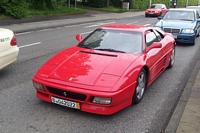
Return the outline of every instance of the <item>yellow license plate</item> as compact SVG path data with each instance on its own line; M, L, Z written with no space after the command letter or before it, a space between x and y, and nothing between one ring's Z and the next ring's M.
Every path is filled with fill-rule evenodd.
M64 106L77 109L80 109L80 103L70 101L58 98L52 97L51 98L52 103L53 103Z

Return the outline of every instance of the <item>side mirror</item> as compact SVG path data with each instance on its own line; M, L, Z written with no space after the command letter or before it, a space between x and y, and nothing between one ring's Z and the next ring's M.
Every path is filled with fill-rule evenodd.
M77 34L76 36L76 40L78 40L79 44L82 40L82 35L81 34Z
M164 17L161 16L158 16L157 19L160 20Z
M151 49L158 48L162 48L162 43L158 42L154 42L149 46L147 47L146 52L150 51Z

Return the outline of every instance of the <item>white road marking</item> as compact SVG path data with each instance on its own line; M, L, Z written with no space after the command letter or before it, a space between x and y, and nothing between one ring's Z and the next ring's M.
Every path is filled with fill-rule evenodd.
M89 32L79 33L83 35L85 34L88 34L94 31L87 31Z
M151 19L147 19L150 20L155 20L155 18L149 18Z
M148 26L152 24L146 24L142 26Z
M31 46L41 44L41 42L37 42L35 43L29 44L21 46L18 47L21 48L22 48Z
M52 30L54 29L41 29L43 30L38 30L38 32L43 31L47 31Z
M68 27L72 27L84 25L93 24L91 23L86 23L82 24L74 25L63 26L67 28Z
M106 23L101 23L97 24L84 27L84 28L88 28L95 27L107 24L116 23L114 22L110 22Z
M33 32L24 32L20 33L16 33L15 35L20 35L32 33Z
M133 22L131 23L126 23L129 24L135 24L139 22Z

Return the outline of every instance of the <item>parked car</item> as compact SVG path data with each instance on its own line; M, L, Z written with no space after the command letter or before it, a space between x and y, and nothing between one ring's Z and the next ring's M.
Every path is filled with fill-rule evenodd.
M145 17L152 16L160 16L165 14L167 10L166 5L164 4L153 4L147 9L146 9L145 13Z
M175 41L171 33L165 33L160 29L153 27L149 27L137 25L117 24L109 24L101 27L95 30L84 39L82 41L82 37L79 33L76 37L79 43L77 46L72 46L61 51L56 54L40 67L33 77L33 84L36 90L36 96L40 99L45 101L96 114L109 115L115 113L132 104L137 104L142 100L145 90L166 68L170 68L174 65L175 57Z
M0 28L0 70L1 70L6 67L12 63L16 60L18 55L19 49L17 46L16 36L15 36L14 32L8 29Z
M185 8L189 9L193 9L197 10L198 14L200 14L200 6L188 6Z
M193 9L184 9L179 8L175 9L169 9L167 13L166 13L163 18L162 16L158 17L159 21L155 24L155 27L159 27L165 31L165 32L172 33L177 43L182 43L195 45L195 38L200 36L199 35L200 29L199 25L200 23L200 19L199 15L197 11Z

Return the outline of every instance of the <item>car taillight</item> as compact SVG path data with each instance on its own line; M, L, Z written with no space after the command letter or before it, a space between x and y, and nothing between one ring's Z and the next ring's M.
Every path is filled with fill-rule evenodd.
M17 45L16 36L14 34L11 40L10 45L13 46Z

